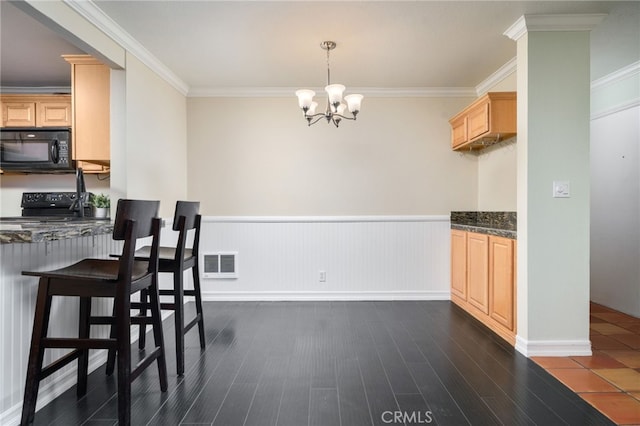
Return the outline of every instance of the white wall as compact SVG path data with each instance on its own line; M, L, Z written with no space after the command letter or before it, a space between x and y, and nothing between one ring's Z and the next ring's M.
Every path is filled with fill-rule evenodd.
M478 194L477 211L517 211L517 201L517 136L505 141L484 149L478 156L478 174L477 178Z
M0 175L0 216L21 216L21 209L20 205L23 192L36 191L56 191L75 192L75 174L53 175L49 174L41 175L12 175ZM105 178L105 174L100 176L87 174L85 180L88 192L109 194L109 180L99 180Z
M516 211L517 207L517 137L514 137L482 150L478 152L478 165L477 182L478 190L477 211ZM517 91L517 74L514 72L489 89L489 91Z
M186 98L131 54L127 53L126 78L126 140L121 142L125 144L126 184L126 197L133 198L156 199L161 201L160 213L162 217L172 218L176 200L187 198L187 189Z
M449 283L449 250L450 224L448 215L397 217L376 216L360 217L208 217L204 220L201 242L201 253L236 252L238 279L202 279L202 291L204 300L448 300L450 296ZM319 281L319 271L326 272L326 281Z
M590 354L589 329L589 59L589 35L587 31L531 31L517 38L518 60L518 280L517 290L518 310L518 330L515 347L527 356L540 355L555 355L560 356ZM552 184L554 180L571 181L571 198L552 198Z
M640 106L614 114L608 115L592 121L591 128L591 161L592 184L591 228L591 300L640 318L640 161L638 140L640 142Z
M612 73L640 59L640 2L634 1L628 2L617 2L616 7L612 9L606 18L595 28L590 32L591 42L591 80L596 80Z
M451 210L471 210L476 208L477 191L476 180L477 162L475 157L465 157L451 151L448 119L470 102L469 98L365 98L361 112L356 122L344 122L337 128L322 122L308 128L293 94L290 98L188 98L189 170L189 198L201 200L204 215L240 216L351 215L448 215Z
M640 90L640 2L632 2L618 6L591 34L592 58L591 62L592 86L591 113L591 286L591 300L623 312L640 317Z

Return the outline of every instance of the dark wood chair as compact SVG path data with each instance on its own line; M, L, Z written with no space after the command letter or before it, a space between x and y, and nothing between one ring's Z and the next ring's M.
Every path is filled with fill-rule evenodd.
M184 375L184 335L197 324L201 348L205 347L204 323L198 264L198 251L200 235L201 217L198 213L200 202L177 201L174 216L172 230L178 232L178 239L175 247L159 247L159 272L169 273L173 274L173 289L159 289L160 296L172 296L172 303L161 303L161 309L174 311L175 330L177 375ZM184 313L184 296L193 296L195 300L196 315L189 323L185 324ZM145 315L147 307L147 293L143 290L140 294L140 303L133 303L131 307L140 309L141 315ZM192 270L193 284L194 288L185 290L183 280L184 271L190 269ZM137 250L135 255L137 260L147 260L153 247L147 246ZM145 349L145 328L143 324L140 328L139 343L139 349ZM188 234L193 229L193 243L190 248L186 246ZM113 360L111 356L111 368L113 368Z
M124 241L123 250L119 259L84 259L72 265L56 270L40 272L22 272L27 275L40 277L36 305L31 346L28 362L24 401L21 421L22 425L32 423L34 418L39 382L72 361L78 359L77 394L79 398L86 394L87 384L89 349L112 349L118 360L117 389L118 419L120 425L129 425L131 414L131 383L147 367L156 360L159 374L161 392L167 391L167 377L159 297L157 284L158 256L161 220L157 218L159 202L140 200L118 200L112 239ZM79 296L79 338L48 338L47 333L53 296ZM155 347L131 369L131 324L151 324L153 328ZM131 294L144 290L149 295L151 316L131 318ZM102 317L91 316L91 301L93 297L114 298L114 315ZM152 237L150 256L145 261L135 260L136 239ZM70 348L74 350L43 368L43 357L46 348ZM90 326L95 324L111 324L115 332L108 338L90 338Z

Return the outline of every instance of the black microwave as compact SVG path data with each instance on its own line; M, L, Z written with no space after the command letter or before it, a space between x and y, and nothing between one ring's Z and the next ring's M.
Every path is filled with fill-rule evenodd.
M73 171L71 130L67 128L2 128L0 146L0 168L4 171L15 171L37 173L68 172Z

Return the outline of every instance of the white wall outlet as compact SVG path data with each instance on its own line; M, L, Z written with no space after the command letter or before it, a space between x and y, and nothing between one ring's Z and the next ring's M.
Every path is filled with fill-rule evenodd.
M326 282L326 271L319 271L319 281L322 282Z
M556 198L569 198L570 196L570 182L568 181L553 181L553 197Z

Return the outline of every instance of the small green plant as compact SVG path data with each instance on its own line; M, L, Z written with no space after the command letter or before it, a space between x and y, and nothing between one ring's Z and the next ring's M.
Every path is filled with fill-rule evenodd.
M100 195L92 195L90 199L90 203L93 207L98 208L110 208L110 199L108 195L102 194L98 194Z

